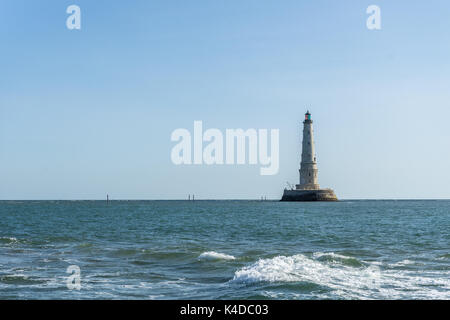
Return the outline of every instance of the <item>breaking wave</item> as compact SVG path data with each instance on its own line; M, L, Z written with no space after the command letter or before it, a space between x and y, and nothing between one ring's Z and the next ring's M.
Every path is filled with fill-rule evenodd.
M234 260L236 259L234 256L221 253L219 253L212 251L208 251L210 252L203 252L203 253L199 255L198 259L201 260Z
M375 263L359 262L357 267L354 262L348 264L344 261L351 261L355 258L329 253L330 254L316 253L310 257L301 254L290 256L279 256L269 259L262 259L251 265L236 271L234 277L230 282L248 284L262 282L306 282L329 288L334 295L347 299L374 299L378 298L385 299L409 299L413 298L420 299L450 299L450 271L435 272L431 271L410 271L390 269L383 270ZM322 260L324 256L339 258Z
M7 243L5 244L17 243L18 241L18 239L14 237L0 237L0 243Z

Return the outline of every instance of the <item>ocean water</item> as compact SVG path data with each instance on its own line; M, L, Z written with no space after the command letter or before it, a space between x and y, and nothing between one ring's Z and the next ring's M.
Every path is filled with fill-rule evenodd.
M450 201L342 201L334 203L285 203L270 201L110 201L0 201L0 299L450 299ZM69 289L67 268L73 265L80 267L80 290Z

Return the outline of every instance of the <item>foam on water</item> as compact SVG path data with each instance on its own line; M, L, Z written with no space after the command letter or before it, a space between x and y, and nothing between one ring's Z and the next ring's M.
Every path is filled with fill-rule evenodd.
M290 256L279 256L269 259L262 259L251 265L236 271L234 277L231 282L247 284L261 282L308 282L330 288L334 294L347 299L400 299L404 298L441 299L450 299L450 271L439 271L439 277L436 277L437 273L432 271L424 272L401 271L389 269L383 270L376 264L365 262L363 267L357 267L317 260L317 258L324 255L320 253L311 257L301 254ZM348 259L352 259L341 255Z
M412 265L416 262L406 259L401 261L400 261L390 265L392 267L402 267L410 265Z
M204 252L197 258L200 260L235 260L236 258L234 256L216 252L212 251L207 251L209 252Z
M312 257L319 261L324 262L328 262L338 264L342 264L355 267L361 267L365 265L364 263L353 257L346 256L341 254L338 254L331 252L326 253L322 252L315 252Z
M18 241L18 239L14 237L0 237L0 242L9 243L17 243Z

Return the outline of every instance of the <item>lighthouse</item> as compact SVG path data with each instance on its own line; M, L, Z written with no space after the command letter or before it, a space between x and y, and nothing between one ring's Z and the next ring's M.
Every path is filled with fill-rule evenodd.
M300 183L295 187L300 190L315 190L320 189L318 182L318 172L315 151L314 142L313 123L310 112L308 110L305 115L305 119L303 123L303 132L302 151L300 169L299 171L300 175Z
M303 124L303 135L301 160L299 172L300 178L299 184L297 184L295 190L289 190L285 189L281 201L337 201L337 197L332 189L320 189L318 181L318 173L317 160L315 150L314 139L313 122L311 117L311 113L307 110Z

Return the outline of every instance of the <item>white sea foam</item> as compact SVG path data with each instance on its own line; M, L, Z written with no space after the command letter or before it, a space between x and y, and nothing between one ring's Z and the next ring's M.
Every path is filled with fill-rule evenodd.
M404 298L431 299L450 299L450 271L418 272L391 269L383 270L377 265L366 261L361 267L348 266L334 262L316 260L323 254L319 253L310 257L301 254L290 256L279 256L269 259L261 259L252 265L243 268L235 272L234 278L230 282L240 283L271 282L307 282L330 288L333 294L348 299L400 299ZM340 255L339 257L352 258Z
M336 258L347 259L351 258L351 257L340 254L339 254L332 252L315 252L314 254L313 252L313 257L318 258L325 256L336 257Z
M416 262L407 259L405 260L403 260L393 264L390 265L393 267L400 267L414 264Z
M0 237L0 240L4 240L12 242L16 242L18 241L17 238L13 237Z
M235 258L234 256L216 252L212 251L207 251L209 252L203 252L198 258L198 259L203 260L235 260Z

